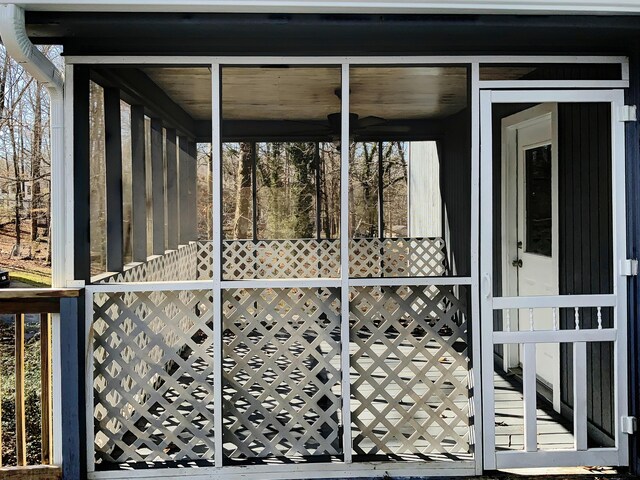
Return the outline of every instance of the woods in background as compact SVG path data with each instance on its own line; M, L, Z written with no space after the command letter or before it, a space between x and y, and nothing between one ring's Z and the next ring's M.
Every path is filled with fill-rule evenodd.
M338 238L340 233L340 151L332 142L250 143L224 143L222 159L224 235L226 239L279 239ZM407 142L353 142L350 147L349 197L350 233L351 237L398 237L407 235ZM381 202L384 228L379 227ZM379 198L380 186L384 195Z
M50 168L49 115L49 97L44 87L27 74L21 66L7 56L4 47L0 47L0 254L0 266L8 265L11 270L11 260L22 260L16 269L29 269L24 261L37 263L39 272L48 274L51 258L50 239ZM45 46L40 49L57 64L62 64L59 47Z

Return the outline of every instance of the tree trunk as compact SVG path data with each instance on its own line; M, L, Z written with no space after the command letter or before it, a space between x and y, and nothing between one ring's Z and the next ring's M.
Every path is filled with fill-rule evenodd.
M21 209L22 187L20 174L16 141L14 123L12 119L9 122L9 127L12 149L13 169L14 167L15 187L14 198L15 206L14 211L15 233L15 244L20 246L21 240L21 228L20 213Z
M32 146L31 177L31 182L32 186L31 193L31 241L36 241L38 237L37 229L38 227L38 219L40 215L40 174L41 154L42 132L41 112L42 108L41 87L37 84L35 94L34 117L34 122Z
M253 154L250 143L244 142L240 144L240 165L238 170L236 186L236 201L234 221L234 239L243 239L252 238L251 231L252 217L251 219L252 197L252 182Z

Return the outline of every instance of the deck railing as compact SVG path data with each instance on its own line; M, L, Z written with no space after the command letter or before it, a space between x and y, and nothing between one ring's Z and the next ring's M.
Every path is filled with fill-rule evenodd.
M13 345L7 345L8 336L4 335L2 348L0 355L6 375L13 366L15 379L15 395L10 389L10 385L1 393L6 405L7 393L13 398L8 402L13 408L5 412L0 411L1 424L15 426L14 431L0 431L0 477L4 479L21 478L45 480L61 478L61 469L53 464L53 440L52 423L53 419L52 390L52 353L51 348L52 314L60 313L60 302L62 298L77 297L79 293L77 289L66 289L31 288L0 290L0 320L5 326L14 324ZM35 385L40 401L40 428L34 430L32 422L30 430L28 423L31 416L37 413L28 398L27 380L39 375L39 379ZM5 417L11 415L13 409L15 421ZM28 361L32 353L36 360ZM15 443L15 449L5 445ZM37 449L38 440L40 444L39 455ZM3 457L11 460L3 462Z

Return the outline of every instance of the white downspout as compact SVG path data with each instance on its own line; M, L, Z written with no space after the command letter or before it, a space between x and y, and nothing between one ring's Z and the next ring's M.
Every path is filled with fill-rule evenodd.
M0 36L8 55L22 65L25 70L46 87L50 96L50 137L51 159L51 213L56 222L51 221L52 277L52 287L65 287L65 222L69 221L65 213L64 131L64 81L62 75L55 66L30 40L26 32L24 10L13 4L0 4ZM60 348L61 328L59 314L55 314L52 323L52 356L54 380L53 385L53 455L52 464L62 465L61 398L61 365Z

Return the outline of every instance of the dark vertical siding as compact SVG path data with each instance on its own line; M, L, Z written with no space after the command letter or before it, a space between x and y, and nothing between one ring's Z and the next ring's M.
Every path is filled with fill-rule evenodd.
M640 203L640 124L636 122L629 122L626 126L626 138L627 220L628 233L627 242L628 258L640 258L640 223L638 219ZM630 278L629 285L629 389L630 395L629 414L640 418L640 320L640 283L637 276ZM635 54L630 57L630 87L627 92L626 103L632 105L640 105L640 49L637 49ZM637 475L640 471L640 440L638 435L630 435L630 462L631 472Z
M444 134L442 140L438 142L439 150L441 174L441 193L446 217L448 221L450 232L450 243L447 247L451 266L455 264L455 275L466 276L471 274L470 256L471 222L471 138L470 112L468 108L445 120Z
M611 113L609 104L575 104L559 104L558 116L559 152L559 277L561 294L585 294L608 293L613 292L612 259L613 239L612 230L611 147ZM611 344L590 344L587 351L588 387L588 417L591 424L610 436L614 430L614 403L611 373L613 369L613 352ZM561 345L561 363L567 367L561 369L561 395L563 404L569 408L573 405L572 386L572 349L567 345ZM582 309L580 313L582 326L589 328L597 326L596 312L591 309ZM573 311L561 311L561 328L572 328L574 323ZM603 326L612 326L611 310L603 309Z

